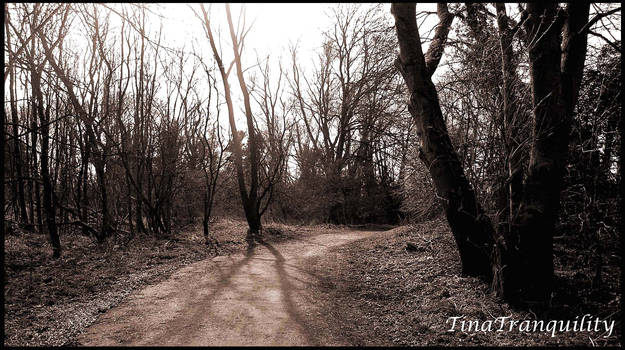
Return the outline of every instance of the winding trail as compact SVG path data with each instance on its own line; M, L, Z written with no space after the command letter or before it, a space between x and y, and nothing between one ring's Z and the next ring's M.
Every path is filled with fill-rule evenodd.
M312 312L314 305L304 297L308 289L315 288L316 278L305 272L304 266L306 259L312 256L322 257L330 248L368 237L376 233L371 231L337 231L339 232L306 236L278 244L262 243L244 254L215 257L186 266L175 273L167 280L148 287L130 296L121 304L105 313L79 337L78 342L86 346L140 345L218 346L241 345L342 345L340 340L320 339L311 326L319 316Z

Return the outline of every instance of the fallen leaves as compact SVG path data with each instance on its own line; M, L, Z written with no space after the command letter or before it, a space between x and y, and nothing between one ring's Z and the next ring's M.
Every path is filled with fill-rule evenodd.
M338 338L349 340L349 345L366 346L394 345L413 346L465 346L486 345L509 346L564 345L590 345L586 333L570 333L554 338L541 333L523 334L502 332L484 333L447 332L446 322L449 317L464 315L469 319L484 320L499 316L511 316L517 319L530 319L535 316L513 310L506 304L500 303L490 291L489 286L475 278L461 276L459 260L455 243L445 220L440 218L416 225L400 227L369 238L348 244L334 249L330 258L310 264L311 272L321 277L315 296L327 324L342 324L338 328L326 331ZM579 312L592 309L592 303L579 303ZM619 345L620 335L603 342L612 345ZM617 304L606 303L606 307L618 310ZM564 270L572 270L574 266L566 266Z

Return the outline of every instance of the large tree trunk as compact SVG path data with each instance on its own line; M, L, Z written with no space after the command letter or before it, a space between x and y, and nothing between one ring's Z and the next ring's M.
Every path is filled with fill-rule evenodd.
M262 226L261 223L261 218L259 212L258 202L255 200L249 200L246 206L245 211L246 217L248 224L249 229L248 234L248 239L252 239L259 235Z
M414 120L420 143L419 157L429 169L437 194L441 199L446 212L446 216L459 250L463 274L491 279L492 274L490 260L494 233L491 223L477 202L473 189L465 176L457 154L450 140L440 107L437 92L431 80L431 75L440 59L441 51L436 53L436 45L442 46L447 35L435 35L436 41L431 44L427 63L422 51L416 19L416 5L407 3L394 3L391 10L395 17L396 27L401 52L395 63L403 76L410 93L408 109ZM439 26L437 34L443 30L448 31L451 20L442 16L446 11L441 11L439 6L439 16L447 27Z
M560 195L567 158L570 129L573 111L577 100L586 52L586 33L580 33L588 18L589 4L568 4L566 23L563 14L558 14L558 4L542 4L532 3L527 6L528 18L526 24L529 37L536 38L530 43L529 55L534 121L533 140L527 177L523 189L522 200L512 220L510 233L503 243L498 245L497 256L499 268L495 277L494 286L500 295L512 303L527 306L545 306L550 298L553 281L553 233L560 209Z

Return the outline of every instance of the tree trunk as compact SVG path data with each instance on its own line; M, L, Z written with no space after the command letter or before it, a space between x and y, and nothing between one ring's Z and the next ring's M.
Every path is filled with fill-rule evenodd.
M513 304L542 307L548 305L553 285L553 233L560 209L560 195L568 152L569 136L573 110L576 104L586 51L586 33L578 33L588 19L589 4L570 4L561 42L560 37L564 16L558 13L558 4L529 3L527 8L528 14L527 26L529 37L536 38L530 43L529 56L534 120L533 139L527 178L524 185L521 203L512 220L510 233L503 243L499 240L495 257L497 267L493 285L499 294Z
M204 195L203 208L203 232L205 240L205 244L208 245L210 244L209 237L209 227L210 213L209 200L208 191L206 191Z
M4 184L5 174L5 169L4 165L5 157L5 115L3 114L0 121L0 185L0 208L2 212L0 220L0 237L4 242L5 236L5 214L4 210L5 202L5 188ZM6 10L6 4L5 6L5 12ZM4 280L4 276L2 279Z
M33 228L29 224L30 221L26 209L24 190L22 167L22 155L20 151L20 144L18 136L18 116L15 93L15 74L12 68L9 71L9 76L10 84L9 88L10 92L10 106L12 119L13 143L14 158L16 174L17 201L20 217L20 221L24 224L27 229L31 230ZM9 40L10 36L6 38Z
M429 169L437 194L441 199L446 212L447 219L459 250L463 274L480 277L489 280L492 275L490 260L494 234L490 221L477 202L473 189L465 176L457 154L450 140L440 107L437 92L431 80L431 76L440 60L440 54L427 54L431 59L426 62L421 47L420 38L416 22L416 4L396 3L392 5L400 49L400 54L396 64L404 79L410 93L408 108L414 120L420 143L419 157ZM447 28L439 26L437 33L448 30L451 20L441 21L447 24ZM440 41L430 45L443 45L445 39L435 35Z
M83 150L81 153L81 166L79 184L80 182L79 191L80 205L80 209L81 221L87 224L89 223L88 211L89 207L88 188L88 170L90 155L90 147L89 142L85 139ZM82 231L83 235L88 236L90 233L87 226L82 225Z
M127 202L128 220L129 232L131 233L131 237L135 237L135 231L132 219L133 215L132 204L132 195L131 197L132 191L131 184L129 180L127 174L126 179L126 186L127 192L126 190Z
M108 205L108 196L106 184L105 161L105 155L101 153L94 163L96 171L96 176L100 193L102 216L102 222L100 232L98 239L99 242L103 242L108 237L109 237L113 230L111 225L111 221L110 212Z
M143 219L143 207L142 203L143 199L143 180L142 173L140 170L139 166L137 169L137 179L136 184L137 182L136 197L136 225L138 233L146 233L147 231L144 224Z
M32 75L33 95L36 96L36 111L39 117L41 128L41 173L43 184L43 206L46 217L46 222L53 251L53 258L59 258L61 254L61 246L56 224L54 203L52 197L53 188L50 177L48 160L49 136L49 128L48 124L49 120L47 112L44 112L43 105L43 98L40 86L40 73L35 71L36 68L33 67Z
M29 141L27 136L25 140L26 145L25 149L26 163L26 177L28 178L27 183L27 191L26 195L28 202L29 220L28 224L34 231L35 223L35 212L34 187L34 183L33 179L35 175L35 171L32 162L32 158L35 152L28 152L28 145ZM36 132L32 130L32 135L31 139L36 137Z
M249 228L248 233L248 239L252 239L257 237L260 233L262 225L261 224L261 217L260 219L258 204L256 200L252 201L249 199L245 209L245 213Z
M31 124L31 129L34 130L31 135L32 150L32 154L33 170L31 176L34 176L38 168L37 155L36 149L37 149L37 130L38 128L36 120L36 109L37 108L33 107L33 121ZM34 193L36 206L37 220L37 224L39 232L42 233L43 229L43 217L41 204L40 187L40 181L34 181ZM36 100L33 100L33 104L36 105L37 104Z

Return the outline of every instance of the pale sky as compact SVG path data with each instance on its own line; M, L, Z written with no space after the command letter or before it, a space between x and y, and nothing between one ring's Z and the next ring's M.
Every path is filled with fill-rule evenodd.
M253 54L254 50L258 51L259 55L268 53L279 54L287 51L290 42L295 43L299 41L299 45L304 49L313 49L319 45L321 41L320 33L331 24L324 12L329 10L332 4L309 3L295 4L277 3L252 3L250 4L231 4L231 10L233 18L236 22L241 5L245 6L248 23L253 23L253 28L247 39L248 55ZM213 4L211 19L225 29L225 12L223 4Z
M248 27L252 23L252 29L246 39L244 58L255 57L257 52L260 57L270 54L278 56L282 54L287 58L290 43L299 43L299 47L303 50L313 50L322 43L320 33L330 25L330 21L325 14L334 4L322 3L304 3L300 4L276 3L256 3L244 4L236 3L231 5L231 12L235 25L242 5L245 9ZM158 5L164 10L166 34L174 40L173 44L178 46L197 38L210 51L200 20L194 15L189 6L201 13L199 4L168 3ZM223 3L217 3L205 6L209 12L213 32L222 31L221 41L224 47L224 55L230 54L231 49L225 12L225 7Z

